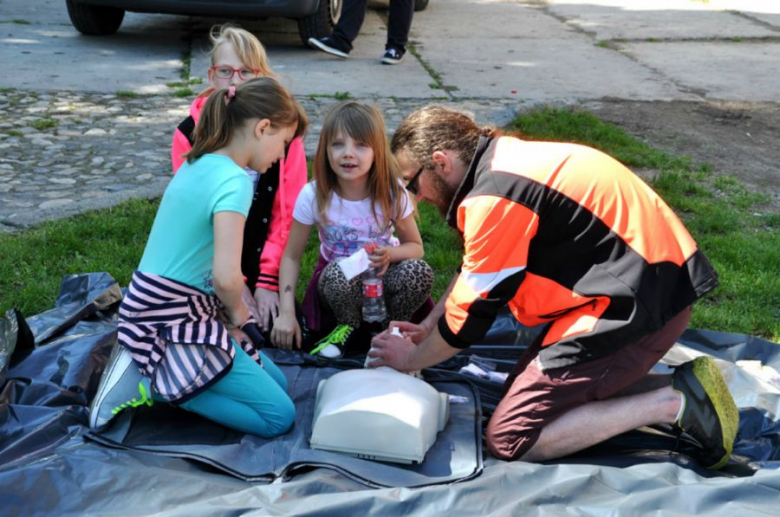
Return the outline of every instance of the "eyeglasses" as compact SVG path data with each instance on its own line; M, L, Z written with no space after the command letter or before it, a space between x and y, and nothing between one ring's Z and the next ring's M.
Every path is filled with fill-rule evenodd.
M414 195L418 195L418 188L419 178L425 167L421 166L408 182L405 187L407 191Z
M249 68L236 69L226 66L219 66L215 65L209 68L214 72L216 77L220 79L224 79L228 80L232 79L235 74L238 73L241 80L244 81L254 78L260 75L261 71L256 69L247 69Z

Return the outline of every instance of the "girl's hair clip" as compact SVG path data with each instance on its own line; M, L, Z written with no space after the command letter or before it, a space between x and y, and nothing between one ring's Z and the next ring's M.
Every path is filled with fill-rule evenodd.
M236 92L236 86L232 85L228 87L226 96L225 101L225 103L226 107L229 103L230 99L231 99L235 96Z

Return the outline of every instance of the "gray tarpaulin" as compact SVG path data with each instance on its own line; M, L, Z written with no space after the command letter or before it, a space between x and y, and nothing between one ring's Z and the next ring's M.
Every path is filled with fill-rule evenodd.
M88 435L91 439L110 446L186 458L203 463L245 480L271 482L280 477L290 477L294 472L313 467L327 467L369 486L395 486L414 487L465 480L479 474L482 469L479 406L478 394L464 381L431 383L438 391L461 397L463 402L451 405L449 422L426 455L424 462L418 465L404 465L365 460L343 454L309 448L317 386L320 381L340 371L334 368L310 367L286 364L282 358L276 360L289 382L289 393L296 407L295 425L288 433L270 440L229 430L192 413L162 403L133 412L124 412L106 432ZM267 350L269 356L287 354L273 354L274 350Z
M385 471L373 483L393 487L370 488L374 463L339 455L345 462L306 455L307 445L281 440L273 454L262 444L213 424L160 404L143 413L128 413L98 439L115 442L111 447L86 439L87 408L116 337L114 311L122 293L109 275L91 274L66 277L55 309L25 320L18 312L9 311L0 322L0 503L3 515L116 513L204 515L243 514L355 515L376 514L458 515L517 514L631 515L648 514L777 515L780 504L780 448L778 414L780 403L780 350L778 345L748 336L689 330L664 361L674 364L706 352L716 358L740 407L740 427L735 458L721 474L705 471L686 455L692 445L669 437L662 428L629 433L573 457L545 464L509 463L486 457L482 473L472 478L465 463L451 462L453 445L437 444L425 459L438 467L428 471L378 463ZM474 355L494 361L498 369L509 369L524 343L513 338L476 346L439 368L426 371L426 378L442 391L473 393L454 373ZM291 390L299 409L300 440L305 437L307 388L334 368L319 368L291 355L276 358L286 368L312 380ZM484 380L474 380L484 414L490 415L501 387ZM149 425L154 418L163 423L173 411L185 420L178 438L162 425ZM204 460L187 453L228 448L232 453ZM479 408L462 406L462 416ZM498 324L513 331L510 320Z

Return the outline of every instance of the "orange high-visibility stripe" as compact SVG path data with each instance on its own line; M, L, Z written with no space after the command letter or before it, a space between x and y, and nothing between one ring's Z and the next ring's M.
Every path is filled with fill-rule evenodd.
M484 195L466 199L459 208L459 225L463 228L464 242L464 253L462 271L447 303L446 319L450 329L456 333L460 330L468 315L468 309L474 299L487 295L493 285L491 281L495 282L501 280L503 271L509 273L526 267L528 244L535 234L539 216L524 206L501 197Z
M650 264L668 261L680 266L697 251L696 244L679 219L663 200L636 175L616 160L601 152L581 145L538 142L526 142L512 138L499 138L491 166L492 170L519 174L539 182L567 196L595 215L609 227ZM594 171L590 178L582 174L566 174L567 169ZM622 196L614 195L619 190Z

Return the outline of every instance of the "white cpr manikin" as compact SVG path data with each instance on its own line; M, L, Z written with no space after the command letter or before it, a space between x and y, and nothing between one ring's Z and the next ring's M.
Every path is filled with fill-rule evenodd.
M421 463L436 439L437 433L444 429L449 418L449 403L447 394L439 392L424 381L386 367L374 369L349 370L336 374L318 385L312 433L310 443L312 448L342 452L367 459L403 463Z

